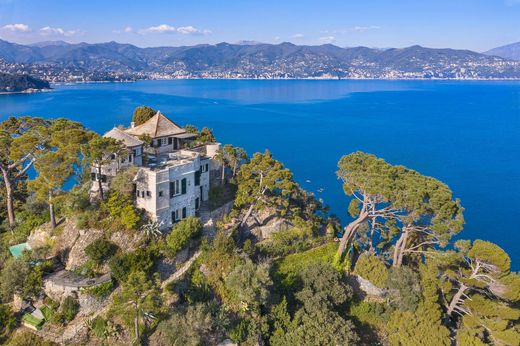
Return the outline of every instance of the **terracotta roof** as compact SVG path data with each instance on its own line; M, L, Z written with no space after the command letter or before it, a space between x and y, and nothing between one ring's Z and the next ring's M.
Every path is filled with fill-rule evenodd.
M185 133L186 131L182 128L166 117L159 111L155 115L144 123L138 126L125 130L126 133L136 136L147 134L153 138L161 137Z
M113 128L113 129L104 134L104 137L110 137L121 141L128 147L138 146L143 144L143 141L142 141L135 137L116 127Z

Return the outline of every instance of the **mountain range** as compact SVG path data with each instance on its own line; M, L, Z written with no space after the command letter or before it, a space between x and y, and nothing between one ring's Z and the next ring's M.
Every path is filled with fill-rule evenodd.
M492 49L484 53L484 54L497 56L507 59L516 60L520 60L520 42L510 44Z
M140 48L133 45L114 42L92 44L86 43L71 44L61 41L22 45L0 40L0 71L15 73L28 73L53 82L68 81L188 78L306 78L403 79L411 78L428 79L520 79L520 62L493 55L483 54L467 50L425 48L417 45L405 48L378 49L363 47L343 48L330 44L315 46L296 45L291 43L271 44L243 41L237 44L221 43L213 45L207 44L192 46Z

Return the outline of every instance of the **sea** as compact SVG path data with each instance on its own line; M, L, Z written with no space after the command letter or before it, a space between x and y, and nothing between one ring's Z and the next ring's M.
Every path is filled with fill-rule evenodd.
M55 85L53 91L44 93L0 95L0 121L10 116L30 115L51 118L64 117L81 122L90 129L102 133L118 125L129 125L134 107L148 105L160 111L179 124L211 127L218 141L244 147L249 154L270 150L276 158L293 171L296 180L320 199L346 224L349 220L347 210L349 199L344 195L341 182L336 178L337 162L342 156L358 150L375 154L393 164L403 165L447 183L465 208L465 226L458 239L484 239L497 243L510 254L514 270L520 270L520 81L431 81L341 80L174 80L170 81L142 81L131 83L106 83Z

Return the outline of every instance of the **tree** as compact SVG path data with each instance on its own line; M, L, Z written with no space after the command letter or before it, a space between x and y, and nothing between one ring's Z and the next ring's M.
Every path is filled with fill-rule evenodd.
M345 193L354 197L349 206L349 212L355 219L346 227L338 249L338 256L343 256L344 252L348 249L361 226L369 224L372 241L374 231L378 230L388 242L392 242L395 234L399 235L394 247L393 265L397 267L401 266L405 254L412 253L423 253L429 248L436 246L445 246L451 237L461 231L464 223L460 201L452 198L452 193L448 186L433 178L424 176L403 166L393 166L374 156L359 152L342 157L338 164L339 169L337 173L342 180Z
M0 341L2 337L10 332L15 328L16 324L16 319L13 315L11 311L11 307L8 305L1 304L0 307Z
M88 144L88 154L89 160L93 167L97 170L96 179L98 183L99 199L104 200L104 195L102 183L102 167L109 164L127 149L121 142L109 137L103 137L98 135L94 135Z
M99 238L90 244L85 248L85 253L89 258L91 260L97 265L99 265L105 261L111 258L118 250L118 246L114 243L110 241L103 238Z
M277 329L270 339L271 345L341 345L354 344L360 340L355 331L353 323L342 316L339 312L344 309L340 308L352 297L353 292L352 288L344 283L340 273L336 272L330 265L318 262L305 267L299 275L302 282L302 289L296 293L296 298L303 306L295 312L293 319L289 323L286 313L280 312L278 307L276 314L278 318L275 322Z
M140 340L139 327L139 320L140 318L146 310L155 308L160 305L160 297L157 284L147 278L145 273L141 271L133 271L128 277L123 286L121 297L122 301L132 305L135 314L134 317L134 329L136 340Z
M41 268L33 266L30 254L26 250L19 259L11 258L6 262L0 273L0 292L4 301L11 301L13 294L17 294L24 298L29 298L35 296L40 292L43 282Z
M50 134L49 129L51 122L47 120L25 116L16 118L12 117L0 123L0 171L3 181L5 192L6 204L9 223L11 227L15 227L14 197L16 185L20 180L24 178L26 172L31 168L41 155L49 149Z
M197 141L203 144L212 143L216 142L216 140L213 134L213 130L207 127L205 127L200 131Z
M293 180L293 174L278 161L274 160L270 152L267 150L263 153L255 153L250 162L242 166L237 177L238 188L235 200L235 207L240 208L248 206L249 207L241 222L241 226L245 225L253 210L270 206L280 210L289 206L289 199L291 195L296 190L297 185Z
M510 259L506 252L497 245L487 241L475 240L472 245L467 241L457 241L458 252L449 254L447 263L444 268L444 283L442 287L446 298L452 297L446 307L446 314L450 319L455 320L457 315L462 316L467 320L466 315L470 315L473 319L480 314L479 309L483 308L494 310L488 307L494 303L498 308L500 302L515 302L520 301L520 275L510 272ZM486 297L498 297L492 301L481 301ZM478 299L484 304L474 304L474 299ZM486 330L491 333L492 328Z
M453 199L452 192L447 185L431 177L425 177L414 171L400 167L396 167L404 173L397 189L406 194L399 201L403 213L397 217L401 224L400 235L395 244L393 256L393 265L397 267L402 266L404 254L416 253L420 254L424 253L430 248L437 246L443 247L447 245L450 238L461 231L464 223L463 210L458 199Z
M140 106L135 109L133 114L132 121L135 125L136 126L140 125L144 123L151 118L157 113L157 111L147 106Z
M220 165L221 169L221 184L224 185L225 177L225 168L227 164L228 163L227 158L222 149L219 149L216 153L214 157L214 160Z
M52 230L56 228L56 219L54 209L54 198L68 178L73 174L73 164L76 158L65 157L62 153L50 151L42 156L35 164L35 168L38 173L37 177L33 180L29 182L29 188L36 192L36 195L39 200L46 201L49 207L49 212Z
M235 177L238 166L246 160L247 160L247 155L246 151L242 148L233 146L229 144L225 144L223 148L224 155L228 163L232 168L232 176Z
M230 293L232 298L242 310L252 310L258 313L260 306L266 304L269 294L269 288L272 284L269 274L269 266L265 263L256 266L249 258L246 262L235 267L227 277L225 283L227 288Z
M138 168L134 166L130 166L118 172L115 176L111 181L111 190L116 191L122 195L130 198L133 197L134 191L134 184L133 180L137 174Z
M158 328L162 340L166 341L169 345L179 346L190 345L215 345L222 341L228 321L225 315L224 311L220 310L216 304L209 304L199 303L197 304L188 306L185 311L178 311L174 313L170 319L161 323Z

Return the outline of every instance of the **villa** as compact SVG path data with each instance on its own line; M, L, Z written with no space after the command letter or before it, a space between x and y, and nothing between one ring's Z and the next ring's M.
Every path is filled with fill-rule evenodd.
M198 134L189 133L158 111L152 118L140 125L136 126L132 123L129 129L115 128L107 132L104 136L113 138L122 142L127 150L122 154L113 154L111 163L103 166L101 177L93 170L91 174L92 182L92 192L96 192L98 188L97 179L101 180L104 189L108 189L110 180L120 171L134 165L138 168L134 181L136 206L147 211L152 220L159 222L163 228L169 227L176 222L189 216L195 216L203 203L208 200L208 196L210 185L210 172L218 169L219 164L213 159L220 147L220 143L214 143L196 146L194 141ZM143 140L147 136L148 145Z

